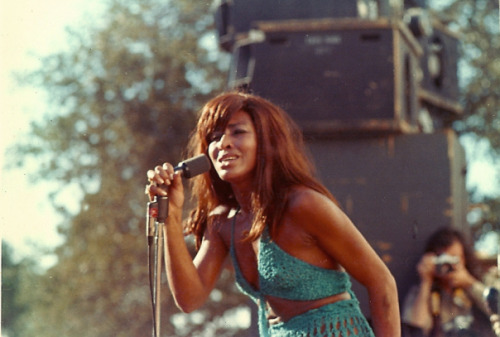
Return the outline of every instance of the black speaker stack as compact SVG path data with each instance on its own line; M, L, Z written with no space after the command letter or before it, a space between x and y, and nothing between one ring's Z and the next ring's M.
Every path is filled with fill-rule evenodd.
M465 188L465 154L453 130L447 129L429 133L420 133L351 139L338 139L334 141L320 138L310 140L308 144L323 182L339 201L343 209L389 267L397 281L398 289L401 302L411 286L419 282L415 267L422 254L427 239L436 229L445 226L453 226L466 230L465 221L468 203ZM364 314L369 315L368 297L363 287L357 282L353 282L354 289L360 300Z
M278 1L256 0L226 0L217 4L216 22L221 48L233 53L228 86L232 88L246 88L283 106L302 127L305 133L335 135L350 133L394 132L399 133L431 132L437 129L446 128L463 114L459 101L457 70L459 40L457 35L438 22L429 18L425 7L406 8L401 2L386 0L309 0L284 0ZM411 6L423 1L410 1Z
M425 0L361 0L222 0L216 7L216 23L221 48L232 54L227 88L246 90L262 96L283 107L303 130L316 162L320 176L354 222L391 269L397 280L401 301L411 284L418 282L415 266L428 236L440 226L453 226L466 231L467 194L465 187L466 164L464 152L451 125L464 114L460 103L457 69L459 54L459 36L429 16ZM361 289L359 296L364 312L368 313L368 296Z
M305 133L329 135L333 133L385 131L392 130L411 132L416 124L417 106L417 83L413 74L418 71L418 57L423 51L403 25L392 25L387 20L365 21L336 19L336 20L258 23L259 34L263 33L266 37L259 42L249 39L236 42L233 52L233 66L230 71L229 86L234 87L247 87L257 94L268 98L280 105L299 123Z

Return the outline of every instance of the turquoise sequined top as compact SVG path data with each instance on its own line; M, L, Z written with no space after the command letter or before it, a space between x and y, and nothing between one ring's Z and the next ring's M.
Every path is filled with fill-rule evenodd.
M253 299L259 307L259 325L260 335L264 337L269 336L268 332L269 326L266 316L266 301L265 296L270 296L299 301L304 300L314 300L328 297L348 291L352 298L350 302L355 304L357 316L362 316L359 310L359 303L351 289L350 277L346 272L318 267L301 260L287 253L271 240L267 226L259 240L258 265L259 289L255 289L243 276L236 255L234 244L234 232L235 220L233 220L231 234L231 242L230 253L235 271L236 282L241 291ZM353 321L352 311L347 318ZM355 319L364 321L364 317Z

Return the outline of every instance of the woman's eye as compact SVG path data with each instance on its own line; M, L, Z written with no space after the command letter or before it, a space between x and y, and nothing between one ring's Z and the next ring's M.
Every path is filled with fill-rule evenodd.
M209 140L210 142L219 141L221 139L222 135L222 133L213 133L213 134L209 136Z

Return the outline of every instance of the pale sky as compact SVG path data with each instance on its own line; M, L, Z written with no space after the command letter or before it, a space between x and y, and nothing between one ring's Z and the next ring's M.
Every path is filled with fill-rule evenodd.
M78 27L91 25L97 20L103 8L102 3L98 0L18 0L14 1L0 0L0 45L2 52L0 56L0 100L1 104L0 127L0 164L3 168L0 172L0 224L2 238L8 241L19 254L23 255L32 251L29 242L41 245L53 246L61 242L54 226L60 221L48 202L48 193L51 189L48 183L30 185L26 178L29 173L36 172L36 167L8 171L3 169L5 163L4 150L19 137L24 137L28 131L30 121L39 118L46 109L44 103L44 92L30 88L18 88L11 79L10 72L34 69L38 66L37 55L44 55L65 49L65 26ZM491 182L495 179L495 171L492 165L483 161L476 161L468 167L468 186L480 186L482 191L489 194L498 194L498 185ZM468 151L470 158L473 153L477 154L480 147L476 147L473 151Z
M49 0L45 1L29 0L18 0L14 1L0 0L0 83L0 100L1 104L0 127L0 206L0 225L2 238L6 240L22 255L31 251L29 242L51 246L60 243L60 238L54 227L60 220L48 202L48 192L52 190L49 183L28 184L27 175L36 172L36 168L25 168L21 170L4 170L6 159L4 154L7 147L21 137L25 137L29 129L30 121L37 119L46 111L44 92L30 87L26 88L17 87L10 73L35 69L39 65L37 56L50 54L65 49L66 35L65 30L66 26L77 27L92 24L87 20L96 20L102 10L102 2L98 0Z

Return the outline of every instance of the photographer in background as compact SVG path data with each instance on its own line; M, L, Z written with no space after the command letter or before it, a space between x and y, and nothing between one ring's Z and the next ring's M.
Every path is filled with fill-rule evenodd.
M466 241L462 233L455 229L447 227L436 231L429 239L425 248L425 252L417 265L417 269L420 279L420 284L411 288L404 302L402 322L404 326L404 337L428 336L433 337L451 337L488 336L488 331L476 324L487 320L488 312L482 296L485 288L475 271L475 265L471 247ZM479 313L481 310L484 314Z

